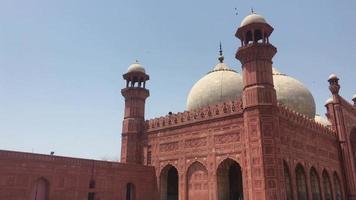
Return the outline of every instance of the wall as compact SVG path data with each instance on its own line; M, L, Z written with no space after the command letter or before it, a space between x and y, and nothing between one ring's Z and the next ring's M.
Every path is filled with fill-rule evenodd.
M242 105L240 101L228 102L198 110L170 115L163 117L147 121L146 143L144 150L145 164L155 166L157 177L158 185L160 185L161 174L166 174L167 166L172 166L176 168L178 172L179 182L179 199L217 199L217 171L220 164L228 159L233 160L242 166L243 164L243 151L244 147L242 142L243 130Z
M336 173L341 183L342 192L344 197L343 173L340 158L341 160L337 137L335 132L328 128L316 123L311 119L306 118L306 117L284 108L280 107L282 113L279 120L280 126L281 144L280 149L284 161L287 165L291 176L292 188L294 199L297 199L296 167L299 165L303 168L306 178L307 191L310 200L311 198L310 169L314 168L315 169L319 178L319 183L322 196L324 192L323 189L322 174L325 170L330 177L332 190L336 189L333 180L333 175ZM336 199L336 194L333 190L334 199Z
M0 200L25 200L29 199L36 187L36 183L39 179L44 180L48 183L48 199L53 200L87 200L89 192L95 192L95 200L122 200L126 199L126 187L129 182L134 185L134 194L136 200L153 200L158 199L156 189L155 172L153 167L142 166L133 164L126 164L114 162L99 161L37 154L6 151L0 150ZM89 189L89 183L91 179L95 180L95 188Z

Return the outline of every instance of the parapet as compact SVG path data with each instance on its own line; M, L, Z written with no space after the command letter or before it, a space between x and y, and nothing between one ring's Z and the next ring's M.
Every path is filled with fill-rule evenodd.
M321 123L315 122L315 120L297 112L281 104L278 104L278 108L280 116L284 118L306 128L308 128L316 132L323 133L332 136L336 137L336 133L330 128L323 125Z
M175 114L171 114L157 118L146 120L146 130L150 131L151 130L155 130L184 125L198 122L228 116L238 114L243 114L243 108L242 99L238 99L235 101L229 100L229 101L212 105L207 106L197 109L189 111L179 112Z

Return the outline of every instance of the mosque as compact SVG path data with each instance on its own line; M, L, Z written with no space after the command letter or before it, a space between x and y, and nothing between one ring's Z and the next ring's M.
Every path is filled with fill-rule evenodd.
M272 66L272 59L278 50L269 39L274 29L262 15L252 13L243 19L235 35L241 42L235 56L241 63L241 75L225 63L221 48L217 64L193 85L187 98L186 111L174 113L152 119L145 119L145 102L149 95L149 91L146 86L149 76L142 65L138 63L131 64L123 77L127 84L121 91L125 101L125 106L122 133L121 163L6 151L0 151L0 199L9 200L61 200L65 199L92 200L236 200L356 200L356 95L352 96L352 104L339 95L340 86L338 77L332 73L328 79L331 96L325 103L326 118L316 114L315 101L310 91L301 82Z

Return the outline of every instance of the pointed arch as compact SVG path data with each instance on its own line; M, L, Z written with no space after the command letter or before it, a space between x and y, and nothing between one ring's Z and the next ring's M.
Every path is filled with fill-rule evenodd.
M235 161L229 158L227 158L220 163L217 169L218 200L238 200L243 199L243 183L242 170L240 164Z
M323 179L323 183L324 195L325 200L333 200L333 198L331 184L328 172L324 169L322 175Z
M343 198L341 186L339 176L338 177L337 172L334 172L333 176L334 188L334 189L336 200L343 200Z
M310 172L310 182L311 186L312 200L321 200L322 197L321 196L320 181L319 176L315 168L313 167L311 167Z
M297 192L298 200L307 200L307 190L306 179L304 167L300 164L297 164L296 168L295 169L296 178L297 188Z
M162 200L178 200L179 196L179 192L178 194L179 188L179 180L178 171L176 167L170 164L168 164L161 170L160 177L160 195Z
M293 200L293 196L292 185L291 176L288 164L285 162L287 161L283 161L284 175L285 186L285 190L286 200Z
M191 200L198 199L209 199L209 195L208 172L205 166L201 163L197 161L195 161L188 167L187 174L186 179L187 177L187 199Z
M46 179L42 177L42 178L37 179L34 184L32 189L31 196L31 200L48 200L49 196L49 181Z

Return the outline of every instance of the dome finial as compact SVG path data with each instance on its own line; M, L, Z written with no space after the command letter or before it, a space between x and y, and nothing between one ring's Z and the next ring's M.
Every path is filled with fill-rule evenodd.
M256 14L252 6L251 9L251 14Z
M219 48L220 46L218 61L219 59L220 63L223 63L224 59L222 48L222 45L220 40L220 43Z

